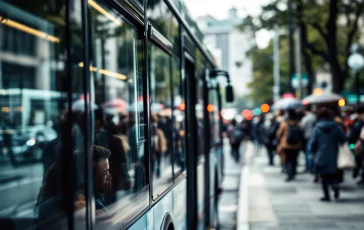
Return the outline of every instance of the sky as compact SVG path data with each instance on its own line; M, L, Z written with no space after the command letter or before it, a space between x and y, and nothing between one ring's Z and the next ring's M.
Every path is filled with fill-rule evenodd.
M227 18L228 14L228 10L233 7L238 8L238 13L240 17L244 17L248 15L259 15L261 6L272 0L184 0L184 1L188 8L191 14L195 19L199 16L202 16L208 14L218 19L222 19ZM261 30L256 35L257 43L258 47L263 48L267 46L269 41L271 37L271 33L265 30Z

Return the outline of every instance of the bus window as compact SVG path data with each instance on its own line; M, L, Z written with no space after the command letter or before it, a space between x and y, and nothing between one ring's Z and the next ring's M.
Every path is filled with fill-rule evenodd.
M96 212L97 216L96 223L98 228L107 227L108 218L117 213L120 226L128 222L148 205L147 182L145 175L146 170L145 165L147 159L144 154L145 143L143 85L142 67L143 47L143 40L137 40L137 30L122 17L116 14L100 1L88 1L91 8L92 41L93 55L89 68L92 81L92 92L91 97L95 104L93 125L95 130L94 137L94 145L108 149L111 154L109 160L111 183L109 190L103 194L104 200L103 204L106 208L107 213Z
M151 45L150 53L151 52L150 76L151 80L151 103L152 125L151 143L152 149L151 158L153 159L152 163L153 183L153 199L157 198L172 182L172 164L173 142L172 129L173 125L172 118L172 99L171 84L170 67L171 57L165 53L156 46L152 44Z
M151 22L154 27L173 44L173 55L179 58L180 52L179 27L178 21L177 20L169 9L166 4L163 0L155 0L153 1L148 1L147 12L148 18Z
M10 1L0 0L0 51L1 55L0 68L0 123L0 159L2 163L0 188L2 195L0 206L0 225L2 229L46 229L50 227L57 228L63 228L67 226L67 213L73 212L82 219L85 219L85 202L77 203L84 193L84 153L83 142L85 134L85 127L83 121L85 116L84 111L85 99L81 85L83 75L81 69L73 69L68 57L72 55L71 60L83 59L82 52L70 52L69 47L73 50L79 50L82 46L79 20L72 19L80 17L81 13L78 8L67 4L81 4L77 1L37 1L37 5L30 1L14 0ZM68 13L73 22L72 26L67 27L65 8L73 9ZM70 44L66 41L65 34L72 34L73 39Z
M179 59L173 57L172 62L172 77L173 93L174 103L173 116L174 124L173 128L174 146L174 171L175 177L185 169L186 158L185 137L185 114L186 104L184 94L184 84L181 79L180 68L180 64Z
M215 148L217 144L221 143L220 142L219 127L219 120L218 107L218 103L217 90L215 89L209 89L208 92L209 101L209 105L208 105L211 110L209 111L210 133L210 138L211 136L210 143L210 148Z

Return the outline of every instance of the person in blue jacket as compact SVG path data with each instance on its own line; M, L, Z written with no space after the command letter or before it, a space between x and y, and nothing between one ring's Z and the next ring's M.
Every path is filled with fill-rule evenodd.
M339 198L338 168L337 163L339 147L340 143L341 144L347 139L344 131L338 124L334 122L333 118L332 113L327 107L323 107L318 110L317 118L317 122L314 129L312 136L309 140L308 147L309 151L314 154L314 160L316 169L316 173L320 174L324 197L319 200L324 201L331 201L329 190L330 185L334 191L334 195L335 199Z

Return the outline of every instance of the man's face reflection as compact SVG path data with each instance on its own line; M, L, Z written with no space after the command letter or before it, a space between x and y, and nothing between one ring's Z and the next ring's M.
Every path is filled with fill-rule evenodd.
M95 166L95 190L98 192L103 193L107 191L110 188L111 184L111 176L109 172L109 161L107 158L106 160L102 160L98 162Z

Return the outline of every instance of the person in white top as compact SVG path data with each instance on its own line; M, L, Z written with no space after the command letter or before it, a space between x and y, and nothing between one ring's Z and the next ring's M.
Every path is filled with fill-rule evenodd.
M305 114L303 118L301 120L300 125L304 132L305 142L304 140L303 148L305 153L306 167L306 171L311 172L312 172L313 167L312 164L312 153L309 153L307 150L307 144L313 132L314 126L316 121L316 117L314 113L310 110L310 107L306 107L304 113Z

